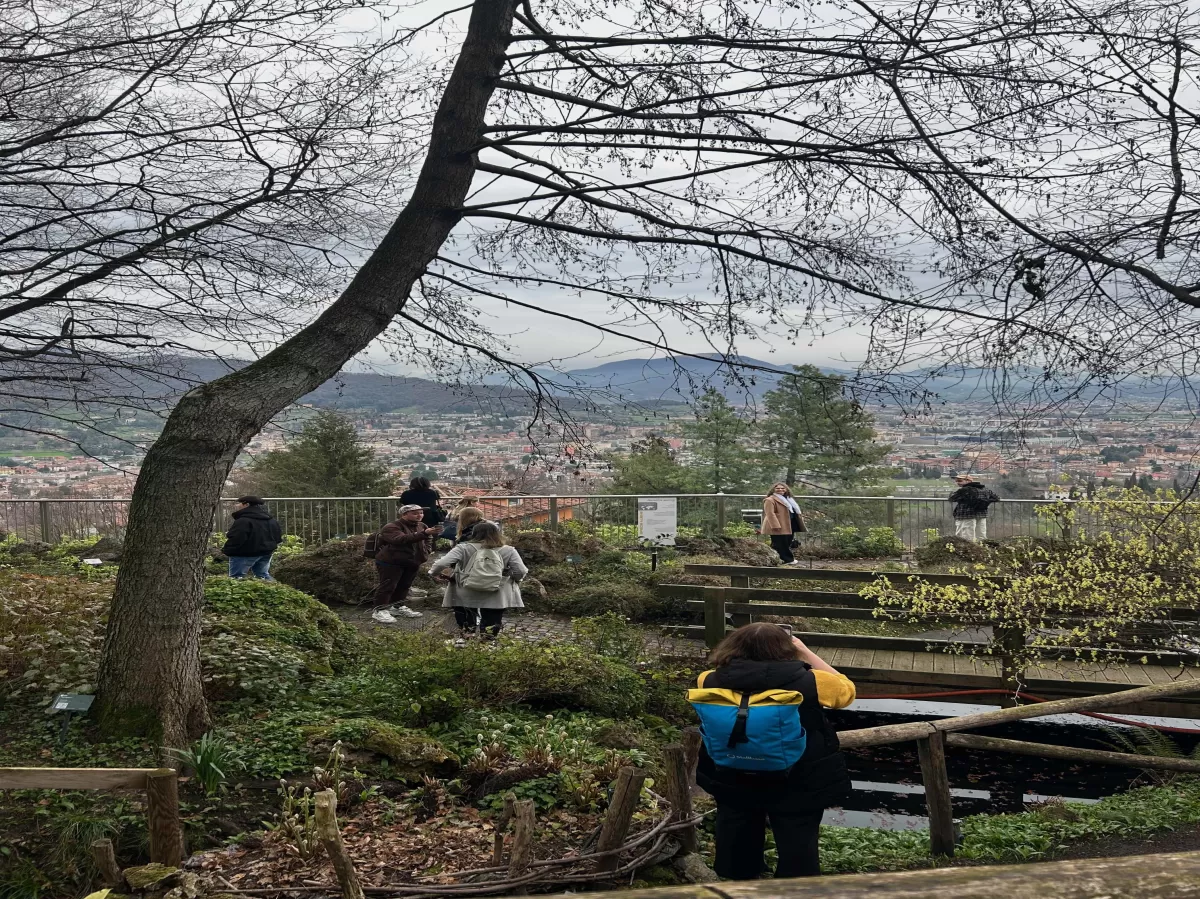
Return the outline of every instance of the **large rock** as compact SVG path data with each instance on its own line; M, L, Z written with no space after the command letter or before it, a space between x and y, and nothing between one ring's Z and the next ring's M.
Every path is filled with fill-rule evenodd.
M77 551L75 555L80 558L97 558L107 562L119 561L123 552L123 543L119 539L108 536L104 536L91 546Z
M752 566L766 566L773 567L778 564L778 558L768 544L758 538L750 537L730 537L717 536L707 537L681 538L677 540L676 551L679 556L717 556L733 564Z
M335 603L357 604L373 594L378 582L374 562L362 556L365 536L355 536L342 540L330 541L305 549L302 553L277 560L272 566L272 574L279 581L307 593L328 604Z
M179 868L156 863L152 863L147 865L128 868L123 871L125 880L131 889L138 892L166 890L179 884L181 872Z
M387 758L391 763L390 771L395 780L416 781L425 776L446 776L455 772L459 766L459 758L437 741L372 718L339 719L330 725L309 729L310 742L322 744L340 741L350 750L362 750Z

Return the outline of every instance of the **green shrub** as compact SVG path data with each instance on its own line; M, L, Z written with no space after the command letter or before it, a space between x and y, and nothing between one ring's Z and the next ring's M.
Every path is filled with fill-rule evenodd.
M598 655L618 660L630 665L636 664L645 652L645 638L641 630L630 625L628 618L611 611L598 616L575 619L572 624L574 643Z
M432 723L452 720L461 713L463 706L461 694L450 686L430 683L436 679L445 683L453 680L448 672L428 671L423 673L434 677L409 678L393 669L394 674L364 673L335 678L323 686L322 695L325 702L347 714L353 712L410 727L422 727Z
M480 700L503 703L524 702L547 706L589 710L613 717L631 717L642 711L645 705L645 686L641 677L632 669L613 660L595 656L576 646L550 643L514 643L501 643L494 651L458 653L468 659L468 667L464 673L463 688Z
M654 603L655 598L650 588L635 582L610 581L606 583L591 583L576 587L562 594L549 593L543 603L547 611L574 617L599 615L610 613L634 620L643 620Z

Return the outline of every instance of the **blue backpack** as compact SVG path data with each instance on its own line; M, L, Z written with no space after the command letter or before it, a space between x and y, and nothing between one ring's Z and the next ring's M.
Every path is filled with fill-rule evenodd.
M699 675L696 688L688 690L688 700L700 717L703 740L707 752L717 766L750 771L786 771L798 762L805 752L807 741L806 734L800 720L799 707L805 699L800 691L775 689L752 694L702 686L710 671Z

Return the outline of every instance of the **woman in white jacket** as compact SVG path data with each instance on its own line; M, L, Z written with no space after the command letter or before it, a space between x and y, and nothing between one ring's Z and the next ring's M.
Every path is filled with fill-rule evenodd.
M493 640L501 629L504 609L524 608L519 583L529 572L515 548L505 545L499 526L492 521L480 521L473 526L469 540L457 545L435 563L435 577L448 579L442 608L479 609L482 637Z

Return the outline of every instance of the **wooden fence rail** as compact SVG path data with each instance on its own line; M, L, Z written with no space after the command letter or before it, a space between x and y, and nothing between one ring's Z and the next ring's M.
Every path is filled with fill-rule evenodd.
M802 899L980 899L987 896L1014 899L1181 899L1200 895L1200 851L1114 858L1100 858L1013 865L975 867L724 883L718 886L684 885L652 889L593 894L593 899Z
M147 800L147 817L151 861L171 866L178 866L185 855L178 797L178 773L172 768L140 769L117 769L95 768L90 769L37 767L33 768L0 768L0 790L117 790L124 789L145 790Z
M1107 694L1072 698L928 721L909 722L840 732L839 739L843 749L891 744L915 740L918 744L930 831L932 855L953 856L956 836L945 756L946 747L996 751L1086 762L1126 765L1151 769L1200 772L1200 762L1142 756L967 735L957 732L1033 718L1107 709L1200 691L1200 682L1185 681L1177 683L1149 686Z

